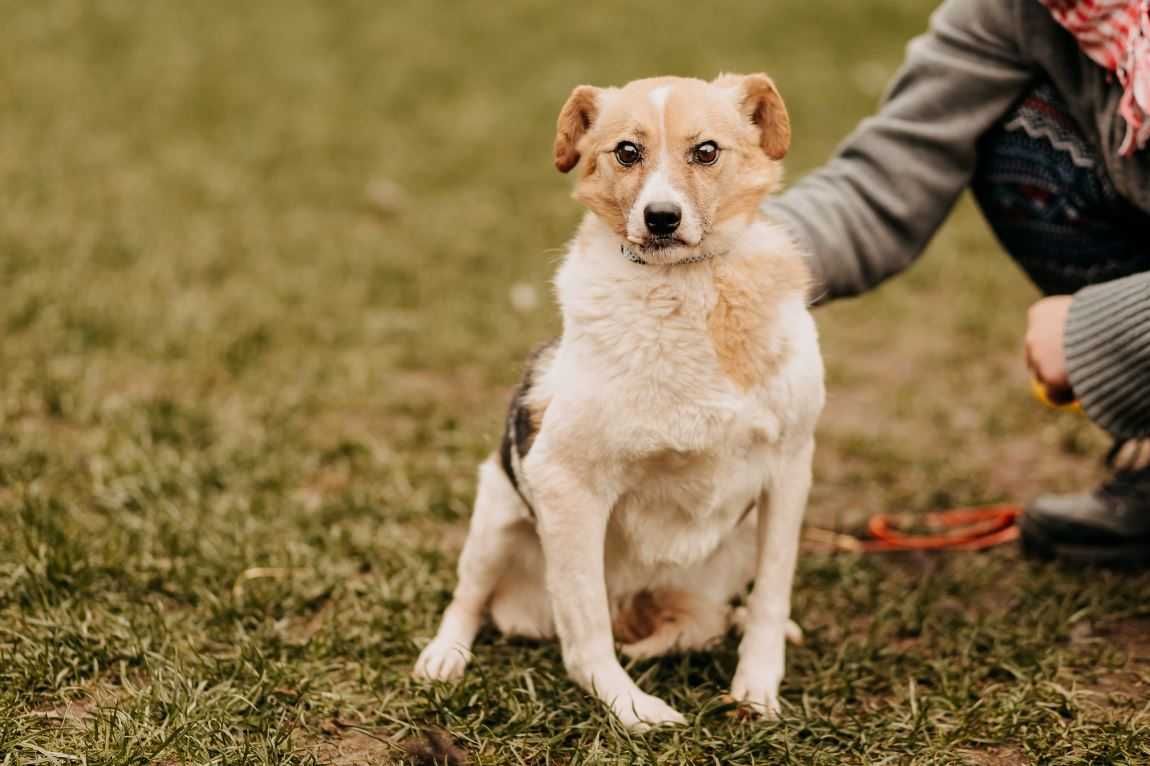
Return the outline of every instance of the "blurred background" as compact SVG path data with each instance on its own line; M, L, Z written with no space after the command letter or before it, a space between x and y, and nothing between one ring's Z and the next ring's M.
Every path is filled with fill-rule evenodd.
M550 160L556 113L573 85L611 85L650 75L765 71L775 77L795 127L788 177L813 169L878 101L910 37L924 29L932 0L586 3L260 0L246 1L0 0L0 530L0 635L0 710L50 712L66 721L76 701L127 760L162 742L192 760L258 742L268 761L297 758L292 725L322 741L315 721L360 694L368 709L390 711L396 738L438 707L398 681L446 597L480 458L497 444L506 398L528 350L559 330L549 282L581 212ZM844 528L877 511L915 511L1076 488L1095 478L1101 439L1082 420L1043 411L1029 396L1020 348L1025 309L1037 294L1002 255L967 199L918 266L871 296L818 310L830 380L810 518ZM96 748L92 725L45 731L19 715L0 727L0 752L35 741ZM98 711L106 685L123 716Z

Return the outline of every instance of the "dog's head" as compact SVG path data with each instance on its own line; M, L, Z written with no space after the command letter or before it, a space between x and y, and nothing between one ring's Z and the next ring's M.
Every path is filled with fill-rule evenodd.
M780 162L790 146L790 125L785 106L771 79L763 74L722 76L711 82L680 78L660 78L635 81L620 88L598 88L586 85L575 88L559 114L555 147L555 165L563 173L579 167L575 197L602 220L646 262L668 264L723 252L746 226L765 195L777 188L783 174Z

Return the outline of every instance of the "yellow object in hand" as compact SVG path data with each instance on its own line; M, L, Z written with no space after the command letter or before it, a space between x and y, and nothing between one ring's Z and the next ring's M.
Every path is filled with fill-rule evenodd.
M1078 413L1083 413L1081 405L1077 399L1064 402L1056 401L1051 395L1047 387L1040 381L1032 376L1031 381L1032 394L1043 404L1052 409L1062 411L1070 411Z

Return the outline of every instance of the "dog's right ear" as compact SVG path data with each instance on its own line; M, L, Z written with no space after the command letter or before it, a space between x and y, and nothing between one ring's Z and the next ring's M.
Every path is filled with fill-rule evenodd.
M731 91L736 95L739 109L760 130L760 146L767 156L776 161L782 160L788 152L791 139L791 130L789 116L784 103L772 79L763 73L748 75L722 74L712 82L717 86Z
M592 86L580 85L573 90L560 112L557 123L557 130L554 147L554 160L556 168L561 172L567 173L577 165L580 159L578 147L579 142L593 124L598 115L600 90Z

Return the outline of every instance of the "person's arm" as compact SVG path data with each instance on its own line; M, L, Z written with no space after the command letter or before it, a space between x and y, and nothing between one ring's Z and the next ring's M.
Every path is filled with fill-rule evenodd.
M1069 381L1085 412L1096 423L1114 436L1125 439L1150 438L1150 273L1143 273L1085 288L1074 295L1066 322L1064 346Z
M828 163L764 206L768 218L782 222L810 254L823 297L840 297L861 293L908 266L926 246L972 177L978 138L1003 115L1035 75L1030 62L1019 47L1021 4L1035 0L947 0L932 16L929 32L910 42L907 57L878 114L863 121Z

